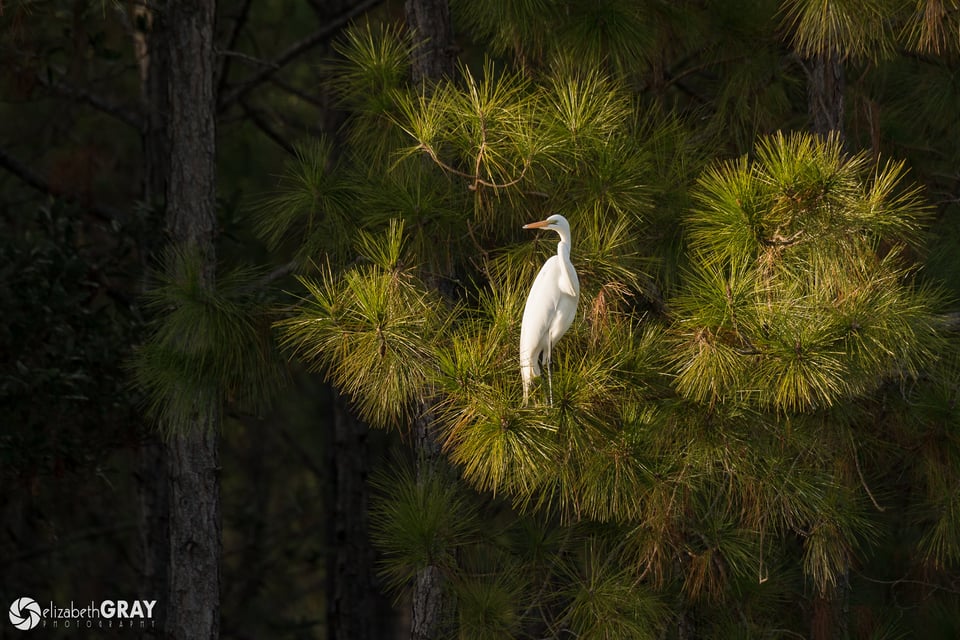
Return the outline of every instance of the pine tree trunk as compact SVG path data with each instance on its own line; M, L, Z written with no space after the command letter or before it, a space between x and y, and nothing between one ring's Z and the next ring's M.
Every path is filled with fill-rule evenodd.
M453 618L454 604L446 586L444 576L439 567L430 565L418 571L415 577L412 601L411 640L434 640L450 635L450 622ZM451 481L455 481L453 471L443 458L440 445L432 428L435 418L432 399L422 402L420 414L415 423L416 469L418 483L436 474L443 474Z
M161 14L144 4L132 5L133 41L140 72L140 98L143 121L142 138L142 172L141 201L149 205L151 212L151 222L138 240L141 267L146 274L155 251L158 234L148 231L160 228L159 216L163 216L166 185L170 159L166 125L167 103L168 62L166 32ZM139 533L142 563L141 576L141 593L157 600L153 613L154 626L144 629L143 638L159 638L164 630L168 588L169 542L169 485L167 449L155 429L145 427L138 453Z
M412 55L412 81L427 91L438 81L452 74L455 59L452 27L447 0L406 0L405 11L407 27L413 34L416 45ZM426 566L415 575L412 605L411 639L416 640L434 640L448 633L448 622L453 619L453 603L449 596L444 577L438 566ZM455 478L442 456L439 444L432 430L434 418L432 399L424 399L415 425L416 467L418 480L437 473L447 474L452 482ZM433 283L439 290L439 278L434 276Z
M808 100L813 132L822 137L832 134L844 144L845 136L843 124L844 116L844 99L845 79L843 65L839 54L831 51L822 53L814 57L811 61L808 86ZM811 639L816 640L837 637L846 637L848 600L849 592L844 579L844 586L838 588L828 596L819 596L814 600L811 624Z
M843 97L845 82L843 65L839 55L835 51L816 55L810 62L808 85L808 102L813 132L821 136L826 136L832 132L843 140L844 101Z
M199 417L191 432L173 436L169 448L170 498L170 585L166 626L167 637L176 640L213 640L219 637L221 529L220 517L218 432L219 416L213 412Z
M171 242L199 255L201 262L201 286L211 288L215 285L215 113L213 40L214 26L214 3L207 0L168 0L165 16L168 29L169 73L168 79L170 167L166 194L167 219ZM198 412L190 429L171 438L168 453L170 480L170 577L166 632L168 637L177 640L215 639L219 636L221 531L218 440L221 417L217 406L209 406Z
M374 556L370 541L368 521L368 426L351 414L343 399L337 395L333 399L333 442L330 448L331 496L333 507L330 536L331 556L328 563L327 618L328 639L333 640L370 640L382 637L378 623L383 616L374 582Z
M455 59L453 33L447 0L405 0L405 16L408 29L413 32L416 45L412 58L412 78L415 85L431 85L440 79L453 73Z
M138 453L139 528L140 548L142 556L141 575L141 592L146 597L157 601L153 611L153 626L144 629L143 638L160 638L165 624L168 586L169 544L169 487L166 448L156 432L152 430L144 435Z
M168 48L166 40L168 36L163 14L146 5L133 5L132 12L134 49L139 67L141 112L143 120L142 128L143 168L141 200L149 206L162 211L166 193L167 175L169 167L169 150L167 126L168 100L167 91L169 63Z

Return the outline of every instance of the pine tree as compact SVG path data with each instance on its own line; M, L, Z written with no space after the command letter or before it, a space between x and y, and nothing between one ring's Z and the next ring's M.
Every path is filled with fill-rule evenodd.
M948 566L960 552L960 523L950 497L955 475L934 443L913 454L920 433L927 443L951 441L957 376L955 348L944 341L943 296L925 278L917 260L931 210L900 162L845 150L838 136L776 133L760 137L742 157L709 160L744 133L695 126L694 111L668 109L636 88L639 67L665 78L655 55L662 38L642 38L649 14L661 17L660 37L680 18L667 11L642 14L632 3L598 2L605 31L585 35L574 4L517 3L494 25L479 8L459 14L506 59L466 65L427 92L407 81L409 42L391 28L355 27L344 42L337 90L352 115L346 131L351 153L336 160L324 142L304 148L285 174L284 188L260 213L261 232L274 248L290 247L317 262L304 264L302 299L277 326L290 353L326 374L371 424L412 434L424 397L434 398L444 451L460 478L423 478L400 461L378 481L382 496L372 512L388 581L398 594L410 590L423 567L438 567L457 606L456 630L461 637L703 637L896 633L901 623L883 617L885 592L869 600L870 577L852 574L883 560L893 539L918 559L905 566ZM554 353L553 402L522 403L516 348L526 290L555 241L522 234L520 225L555 212L566 215L573 229L573 257L583 286L578 319ZM849 588L871 613L834 621L822 604ZM523 29L531 14L547 15L556 23L546 32ZM730 122L730 112L716 112L711 123Z

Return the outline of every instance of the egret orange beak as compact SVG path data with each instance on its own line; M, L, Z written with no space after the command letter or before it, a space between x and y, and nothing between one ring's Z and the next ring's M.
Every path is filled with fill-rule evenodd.
M548 226L548 221L544 220L527 224L522 227L524 229L529 229L544 228Z

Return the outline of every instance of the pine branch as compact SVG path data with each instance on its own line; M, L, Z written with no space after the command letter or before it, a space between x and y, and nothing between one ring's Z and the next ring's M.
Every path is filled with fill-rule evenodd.
M953 594L960 595L960 590L932 582L928 581L908 579L909 578L900 578L892 580L885 580L870 577L859 571L854 571L860 578L872 583L895 587L901 585L916 585Z
M860 466L859 458L853 438L851 433L850 440L854 448L852 452L856 470L858 474L862 486L876 509L882 513L886 509L879 504L867 483Z
M0 166L16 176L26 184L41 192L69 201L76 202L92 215L104 222L122 221L126 216L119 210L92 202L88 203L81 202L75 194L64 193L57 190L39 175L10 154L4 148L0 147Z
M323 103L319 96L312 95L272 75L268 80L269 82L283 91L297 97L306 102L320 109L328 109L330 105Z
M942 315L940 318L943 322L944 328L950 331L960 331L960 312L951 312Z
M253 66L260 67L271 67L275 69L277 68L273 62L267 61L242 52L229 49L217 49L216 54L226 59L237 59L242 60Z
M271 140L292 156L296 154L294 145L285 139L280 133L276 131L259 110L255 109L248 104L246 100L241 100L240 103L245 115L250 118L252 123Z
M383 0L363 0L358 4L305 38L293 44L269 63L261 70L242 83L235 87L220 99L219 110L224 110L244 97L250 91L266 81L281 68L312 48L327 41L337 33L353 19L380 4Z
M523 180L530 166L530 160L525 161L522 169L519 175L514 179L504 183L497 183L488 181L480 178L479 171L482 160L483 152L483 147L479 150L475 165L475 173L473 174L461 171L449 165L442 161L431 147L421 143L418 147L425 152L434 162L445 171L461 177L470 179L473 182L468 186L468 190L475 191L481 186L496 189L504 189L514 186Z
M244 0L244 1L235 19L229 36L226 42L225 50L230 51L234 50L240 34L247 21L252 0ZM225 88L231 62L231 56L225 54L221 51L220 65L216 76L217 96L222 95Z
M297 260L292 260L275 268L247 286L240 289L241 293L245 294L257 292L264 289L274 282L294 272L300 264Z
M73 86L59 79L42 74L36 74L41 85L63 96L77 100L113 117L138 130L143 130L144 122L140 113L126 109L107 100L83 88Z

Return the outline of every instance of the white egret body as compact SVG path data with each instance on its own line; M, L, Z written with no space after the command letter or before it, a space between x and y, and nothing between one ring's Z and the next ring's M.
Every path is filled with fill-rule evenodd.
M536 277L527 299L522 321L520 341L520 362L525 405L529 398L529 391L534 378L540 375L540 361L547 369L550 401L552 405L552 381L550 369L552 347L565 333L571 325L576 313L580 290L578 278L570 257L571 237L569 223L563 216L554 214L542 221L525 225L523 229L548 229L556 231L560 237L557 254L547 260Z

